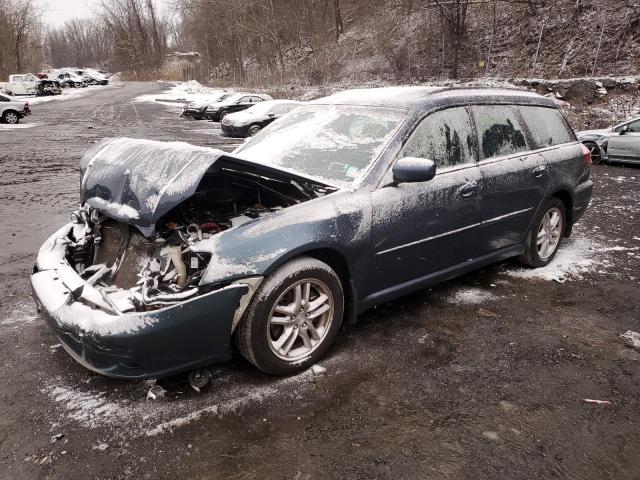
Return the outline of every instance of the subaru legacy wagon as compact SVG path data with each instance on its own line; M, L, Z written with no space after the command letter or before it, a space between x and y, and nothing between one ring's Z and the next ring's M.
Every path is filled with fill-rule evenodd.
M69 355L90 369L113 377L156 378L204 367L230 359L233 339L244 358L266 373L284 375L307 368L326 354L344 322L376 305L512 256L533 268L548 265L587 207L592 193L589 152L577 139L553 100L525 91L498 89L399 87L347 91L305 104L275 121L232 153L184 144L122 138L106 139L92 147L81 160L81 204L69 222L50 237L40 249L31 281L37 304Z

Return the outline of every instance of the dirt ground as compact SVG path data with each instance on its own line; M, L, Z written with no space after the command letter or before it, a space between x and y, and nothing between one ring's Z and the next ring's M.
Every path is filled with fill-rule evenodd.
M28 279L38 247L46 237L68 218L78 199L80 157L90 144L104 137L122 135L163 140L178 140L230 149L239 141L221 137L218 124L178 119L178 107L131 101L138 95L159 92L167 87L157 83L127 83L71 100L35 105L25 124L39 123L32 128L0 129L0 479L266 479L384 479L388 478L513 479L640 479L640 352L625 347L618 335L629 329L640 330L640 169L615 166L593 166L595 193L591 208L553 265L540 271L522 270L513 262L496 265L374 309L361 316L357 325L345 327L323 364L326 375L303 374L285 379L263 376L239 357L216 369L215 382L199 395L179 378L163 382L168 396L158 401L145 400L149 383L110 380L89 372L70 359L34 309ZM609 406L587 403L583 399L609 400Z

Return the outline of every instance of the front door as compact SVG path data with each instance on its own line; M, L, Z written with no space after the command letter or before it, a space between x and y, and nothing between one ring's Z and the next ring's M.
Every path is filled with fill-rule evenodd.
M402 184L380 188L372 194L373 219L372 234L374 253L369 293L383 292L413 281L419 282L422 278L477 257L478 253L474 239L476 229L480 220L480 197L482 186L482 175L476 164L475 139L470 117L464 107L456 107L432 113L419 124L409 138L397 158L414 157L432 159L436 164L437 172L435 178L426 182Z

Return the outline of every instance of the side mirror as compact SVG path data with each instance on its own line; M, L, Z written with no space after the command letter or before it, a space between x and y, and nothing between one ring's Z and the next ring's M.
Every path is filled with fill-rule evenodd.
M424 182L433 179L436 173L436 164L431 160L422 158L410 157L405 157L398 160L394 165L392 169L394 184Z
M277 115L274 113L268 113L268 117L273 118Z

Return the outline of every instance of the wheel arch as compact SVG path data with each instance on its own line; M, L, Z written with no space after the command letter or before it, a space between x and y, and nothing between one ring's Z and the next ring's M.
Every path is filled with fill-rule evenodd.
M563 203L565 207L565 211L566 225L564 236L568 237L571 235L573 223L573 198L569 191L564 189L559 189L549 197L552 198L559 198Z
M354 324L357 310L357 292L349 264L342 252L336 249L329 247L321 247L297 252L280 264L284 264L301 257L306 256L310 257L325 263L335 271L342 285L345 298L344 319L348 324Z

